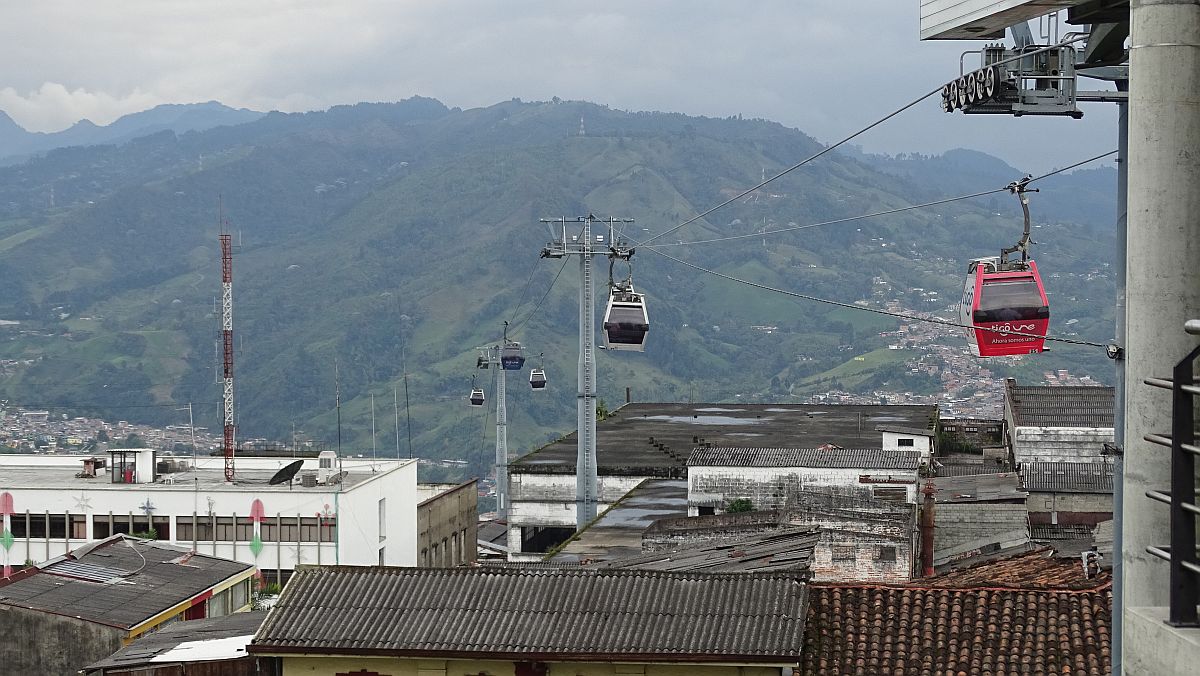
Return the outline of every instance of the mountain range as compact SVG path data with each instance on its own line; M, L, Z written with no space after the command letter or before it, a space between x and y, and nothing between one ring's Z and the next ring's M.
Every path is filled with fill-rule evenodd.
M771 121L618 110L582 101L508 102L465 111L417 96L401 102L339 106L321 112L260 114L207 105L147 111L139 134L131 123L89 138L108 140L37 152L0 170L0 319L20 324L0 326L0 396L29 406L157 423L180 423L177 407L194 402L198 425L219 428L216 344L220 287L219 219L224 215L234 236L236 367L240 437L288 438L294 428L327 442L336 438L335 365L345 446L370 453L373 395L379 448L392 452L396 407L408 385L415 453L488 464L491 414L465 403L473 379L489 387L495 372L475 370L476 348L498 341L505 325L552 381L546 392L533 393L516 373L508 381L510 449L518 453L571 429L574 425L578 266L538 258L550 235L539 219L594 215L634 218L622 234L635 244L685 221L821 149L816 139ZM755 283L842 302L873 302L882 282L908 308L941 311L958 297L966 259L996 253L1020 235L1016 200L1005 193L889 215L771 235L757 234L1001 187L1023 173L981 152L962 150L938 156L832 153L637 251L632 264L635 286L646 293L652 327L646 352L599 355L600 392L611 407L624 400L626 387L638 401L785 401L821 390L851 358L886 347L896 319L792 298L683 267L656 251ZM1111 335L1114 170L1084 169L1044 180L1034 202L1036 253L1054 298L1052 328L1101 342ZM997 370L1033 379L1057 367L1107 377L1103 349L1069 346ZM899 351L846 384L847 388L920 391L937 384L910 374ZM596 269L602 284L609 269L601 258Z

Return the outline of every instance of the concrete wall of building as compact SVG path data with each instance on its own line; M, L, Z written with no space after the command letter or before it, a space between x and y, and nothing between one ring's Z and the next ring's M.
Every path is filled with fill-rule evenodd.
M810 568L815 582L853 582L893 584L910 581L913 566L911 537L892 536L888 534L877 535L847 530L822 530L820 541L814 551Z
M1124 674L1137 675L1141 674L1170 675L1195 674L1200 663L1200 628L1187 628L1173 627L1167 624L1168 613L1165 607L1135 607L1126 609L1124 614L1122 666Z
M906 502L915 502L918 471L887 471L856 468L717 467L690 467L689 472L689 515L696 516L700 507L711 507L721 512L734 499L749 499L756 510L779 509L787 504L790 496L810 488L839 487L862 489L864 493L883 493L889 491L903 491Z
M921 461L927 463L933 453L933 435L926 436L885 431L882 434L882 450L901 451L918 451L921 455ZM909 445L903 445L902 440L909 443Z
M432 567L458 566L471 563L476 560L478 532L478 497L476 480L469 480L420 503L417 509L417 565Z
M546 671L527 671L519 669L517 662L490 660L449 660L402 658L386 658L282 657L283 676L335 676L364 670L390 676L461 676L530 674L543 674L547 676L688 676L694 674L698 676L779 676L792 673L784 658L779 665L665 664L644 663L640 664L605 662L598 658L595 662L545 662Z
M571 474L514 473L510 474L510 511L508 521L510 525L543 527L548 526L575 527L575 511L576 489L575 476ZM625 495L649 476L602 476L598 477L598 513L602 512Z
M123 630L68 617L0 604L0 672L10 676L73 676L84 666L109 656L121 647L126 634Z
M338 543L341 564L362 565L415 566L417 561L417 512L416 508L417 466L416 461L403 464L391 471L378 474L353 486L347 491L338 495L336 506L339 520Z
M1105 459L1103 455L1104 444L1114 442L1114 428L1017 427L1010 432L1014 460L1018 463L1041 461L1057 461L1080 462L1097 461Z
M1035 524L1093 525L1113 518L1113 497L1111 493L1069 493L1065 492L1055 493L1032 492L1027 499L1029 522Z
M935 520L934 542L937 558L941 558L943 552L952 551L978 543L1009 541L1009 534L1019 534L1012 537L1028 539L1028 513L1025 504L970 503L938 503L934 508Z
M169 519L169 537L158 537L203 553L253 564L266 571L277 569L292 570L299 564L342 564L373 565L378 563L379 535L377 500L387 495L392 553L388 555L389 565L416 565L416 460L380 464L379 474L349 486L324 486L319 489L257 489L251 485L208 486L198 490L184 483L140 486L110 483L106 474L92 479L79 479L78 487L65 490L60 486L34 488L5 486L4 463L0 461L0 490L12 493L15 513L10 519L51 515L85 516L82 534L68 527L61 536L17 537L7 556L12 563L41 562L60 555L98 537L95 528L97 521L108 523L109 517L144 518L148 515ZM180 525L215 518L248 518L253 500L261 499L268 521L288 518L316 519L318 515L341 517L334 541L319 542L301 538L267 541L257 558L250 549L250 539L181 539ZM64 462L42 464L47 467L64 467ZM83 467L77 455L71 465ZM286 463L287 459L262 459Z

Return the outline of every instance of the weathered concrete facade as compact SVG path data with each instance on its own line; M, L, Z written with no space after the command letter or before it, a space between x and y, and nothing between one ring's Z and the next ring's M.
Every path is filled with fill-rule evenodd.
M779 509L787 507L802 492L815 488L845 488L865 497L884 498L890 496L907 503L915 502L918 470L875 470L864 468L784 468L762 467L689 467L689 516L699 515L702 509L712 509L713 513L723 512L731 501L738 499L749 499L754 509Z
M1104 446L1114 442L1114 428L1020 427L1010 429L1010 437L1014 462L1021 464L1032 462L1092 462L1104 459Z
M13 676L74 675L83 666L106 657L121 647L128 631L71 617L57 615L11 606L0 606L0 652L0 671Z
M943 503L938 502L935 508L934 551L934 566L940 566L1022 546L1029 542L1028 512L1024 504L977 502Z
M476 480L470 480L417 504L417 530L418 566L443 567L471 564L476 560L478 532L478 498Z
M660 520L643 533L643 550L652 552L683 549L701 543L730 542L787 526L817 527L822 531L809 568L815 581L901 583L911 579L914 565L914 540L915 506L859 498L847 493L828 491L810 491L798 496L792 505L782 509Z
M1111 493L1047 492L1031 492L1027 502L1030 524L1094 525L1113 519L1113 497Z

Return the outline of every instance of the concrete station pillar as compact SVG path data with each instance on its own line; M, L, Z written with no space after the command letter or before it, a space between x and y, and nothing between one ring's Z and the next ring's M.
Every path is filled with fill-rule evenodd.
M1131 4L1129 142L1126 345L1125 445L1123 519L1123 598L1126 622L1131 608L1168 605L1167 563L1146 554L1146 546L1169 543L1168 507L1144 497L1145 490L1169 488L1169 450L1142 440L1147 433L1170 434L1170 391L1144 386L1145 377L1170 378L1171 369L1195 344L1196 338L1183 333L1185 320L1200 318L1200 0L1133 0Z

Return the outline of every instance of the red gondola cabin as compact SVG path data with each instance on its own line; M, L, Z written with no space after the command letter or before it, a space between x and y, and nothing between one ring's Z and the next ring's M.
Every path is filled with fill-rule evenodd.
M1036 265L1032 260L1012 265L1009 270L1001 270L998 257L974 259L968 269L960 311L960 321L966 327L973 355L984 357L1022 355L1042 352L1049 324L1049 310L1047 297Z

